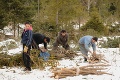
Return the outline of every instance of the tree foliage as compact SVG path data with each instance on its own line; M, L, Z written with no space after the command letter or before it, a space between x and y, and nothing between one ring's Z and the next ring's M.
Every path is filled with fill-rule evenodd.
M41 0L41 7L42 5L40 12L39 16L40 14L40 21L39 19L40 23L47 23L45 22L52 23L54 25L62 25L63 27L63 24L67 24L71 21L78 17L79 16L81 16L82 11L82 7L79 1L77 0L71 1L73 0Z
M106 31L106 29L102 22L98 13L96 9L97 8L93 8L93 11L90 13L91 17L88 21L83 27L82 29L84 30L91 29L95 30L96 31L101 34L102 33Z
M95 21L101 25L100 23L108 25L110 25L117 21L118 23L120 20L120 0L0 0L0 21L0 29L1 29L10 22L14 23L14 26L19 23L22 23L28 20L31 22L33 22L33 30L38 31L40 31L44 25L44 28L43 30L45 31L50 27L48 26L52 26L56 27L53 29L70 29L72 25L71 24L71 23L78 24L80 25L81 23L85 25L86 21L90 21L93 17L94 22L96 19L100 22ZM95 7L97 11L95 12L93 12L93 8ZM94 15L98 17L96 17L92 16ZM46 23L48 27L45 27L46 25ZM92 29L95 29L99 27L97 27ZM114 15L112 15L113 13L114 11ZM93 15L90 13L94 13ZM91 23L94 25L97 25L95 24ZM102 30L98 31L99 32ZM98 18L100 19L97 19Z
M31 9L34 9L32 5L31 7L32 2L28 2L25 0L2 0L0 1L2 5L0 5L0 7L3 9L0 9L3 13L2 16L1 20L2 18L2 22L0 23L4 23L4 22L8 24L10 22L16 23L17 24L23 22L27 21L25 20L30 20L31 21L34 14L34 10Z
M108 40L106 43L105 41L99 45L103 46L101 47L108 48L119 48L120 38L120 37L116 38L118 37L115 37L111 38L107 38Z

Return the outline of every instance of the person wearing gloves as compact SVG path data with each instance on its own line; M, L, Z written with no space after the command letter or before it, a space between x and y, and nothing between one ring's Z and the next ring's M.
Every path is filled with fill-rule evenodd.
M47 46L50 41L50 38L44 35L45 34L37 33L33 33L33 36L34 44L32 44L37 46L37 48L39 48L39 44L44 44L44 47L47 51Z
M84 61L87 61L87 58L86 57L88 57L88 52L90 53L94 56L96 55L96 45L95 42L97 42L98 38L97 37L89 36L88 34L87 36L83 36L82 38L79 39L79 46L80 46L80 50L84 57ZM89 48L91 46L93 50L93 52ZM85 57L85 56L87 56Z
M22 55L24 64L25 68L24 71L31 71L30 58L30 52L32 40L32 36L33 32L32 33L32 28L29 22L26 22L25 24L25 28L22 34L21 38L22 38L21 42L23 45L23 57Z
M71 49L70 48L68 44L68 32L67 34L66 30L61 30L58 34L56 41L53 43L53 50L56 50L58 48L59 44L63 46L62 47L66 49L67 50Z
M40 47L40 53L38 57L45 59L44 60L44 61L48 61L50 56L50 55L47 50L43 47Z

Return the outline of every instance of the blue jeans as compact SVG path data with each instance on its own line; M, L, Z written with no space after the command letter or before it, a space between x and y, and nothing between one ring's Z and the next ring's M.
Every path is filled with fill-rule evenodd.
M84 44L79 44L81 53L86 56L88 56L88 52L85 48ZM85 56L84 58L86 59Z
M41 57L46 61L49 59L50 55L48 52L40 52L39 58L40 57Z

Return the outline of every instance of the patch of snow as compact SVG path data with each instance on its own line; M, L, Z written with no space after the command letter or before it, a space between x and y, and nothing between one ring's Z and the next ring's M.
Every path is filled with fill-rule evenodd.
M5 36L6 35L14 35L12 33L6 32Z
M19 54L21 53L23 49L21 44L19 47L14 49L8 50L8 55Z
M25 25L23 24L19 24L20 28L24 29L25 27Z
M53 74L51 70L50 71L50 67L46 67L44 70L34 69L28 73L26 73L24 72L22 67L14 67L10 68L0 69L0 80L120 80L119 69L120 71L120 49L118 48L97 48L97 54L103 54L105 55L105 59L109 61L109 65L110 65L106 71L107 72L113 75L106 75L108 74L100 75L81 75L70 77L69 76L65 78L59 79L55 79L50 77L53 75ZM84 63L84 62L80 60L84 58L82 56L78 56L74 58L74 60L67 59L63 59L59 61L59 65L56 67L60 68L64 68L67 67L65 68L79 67L84 66L90 64L88 63ZM9 54L16 54L20 51L22 51L22 45L20 45L19 48L14 49L10 50L9 49ZM0 42L1 45L4 44L5 41L1 42L3 43ZM77 54L81 54L80 51L76 51L79 53ZM105 39L107 42L106 38L102 38ZM42 44L41 46L43 46Z

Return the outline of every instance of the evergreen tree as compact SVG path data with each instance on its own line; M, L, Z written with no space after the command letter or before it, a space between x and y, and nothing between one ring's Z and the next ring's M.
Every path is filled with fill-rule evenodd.
M0 23L4 23L4 22L8 24L9 24L9 22L13 23L14 35L15 37L15 33L16 29L18 23L21 23L27 21L27 20L32 21L32 18L34 14L34 6L32 6L33 2L33 1L19 0L1 0L0 2L2 3L1 8L2 6L2 11L4 11L3 14L4 14L1 19L5 19Z
M93 10L90 14L91 17L88 21L83 27L82 29L84 30L91 29L95 30L96 31L101 34L106 32L107 31L107 27L106 29L105 26L103 24L97 11L96 8L93 8Z

